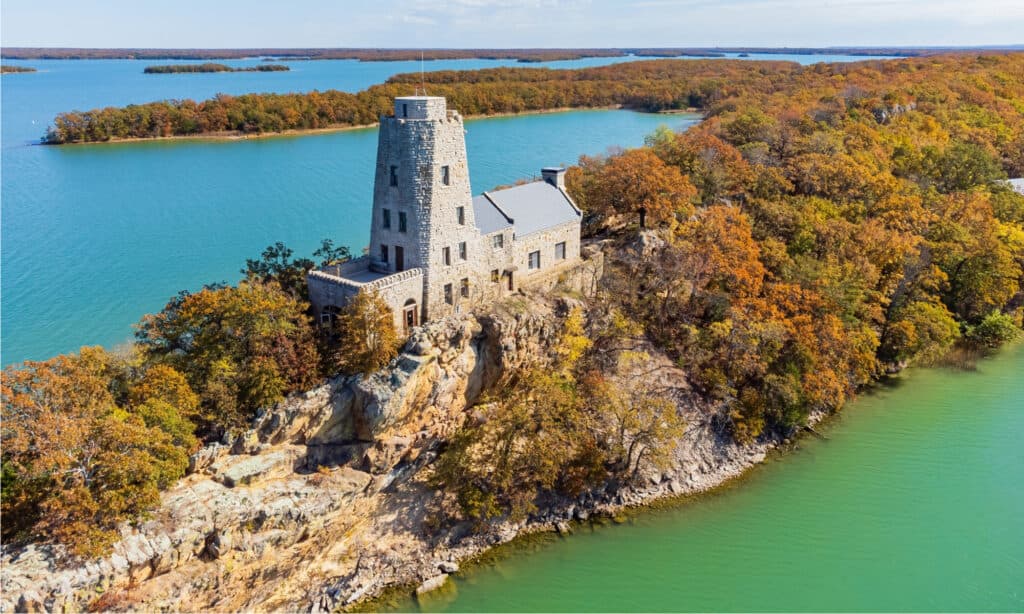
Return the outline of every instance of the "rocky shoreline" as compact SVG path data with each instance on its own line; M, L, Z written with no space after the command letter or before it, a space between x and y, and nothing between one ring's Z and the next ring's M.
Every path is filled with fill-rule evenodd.
M669 470L643 474L633 483L610 482L575 499L542 501L537 512L522 522L496 522L477 532L468 522L445 524L438 513L444 495L429 485L430 467L442 445L460 426L467 411L512 370L547 360L560 333L561 317L581 302L579 289L524 297L493 308L491 313L450 317L419 329L390 367L364 379L340 377L261 412L249 430L207 446L193 455L190 475L164 494L160 508L147 521L121 527L122 537L109 556L82 564L63 560L59 549L52 546L4 547L0 561L0 611L200 611L333 611L357 606L391 590L425 593L443 585L460 564L518 536L541 531L569 531L569 524L661 499L710 491L762 462L777 439L741 446L716 429L705 401L689 389L684 372L650 346L637 347L652 356L644 367L652 384L674 401L688 424Z

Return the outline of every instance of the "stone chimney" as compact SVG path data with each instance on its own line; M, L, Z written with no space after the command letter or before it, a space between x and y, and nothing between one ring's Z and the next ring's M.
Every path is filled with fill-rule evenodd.
M565 177L566 169L559 167L546 167L541 170L542 177L544 181L560 189L565 189Z

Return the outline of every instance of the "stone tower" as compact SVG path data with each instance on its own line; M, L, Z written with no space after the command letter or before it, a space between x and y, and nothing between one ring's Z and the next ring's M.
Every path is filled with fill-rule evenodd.
M370 253L377 268L391 272L419 268L424 271L424 293L419 317L424 321L450 314L476 280L473 259L479 255L480 234L475 225L470 186L463 120L457 112L448 112L444 97L411 96L396 98L394 117L381 118L375 178Z

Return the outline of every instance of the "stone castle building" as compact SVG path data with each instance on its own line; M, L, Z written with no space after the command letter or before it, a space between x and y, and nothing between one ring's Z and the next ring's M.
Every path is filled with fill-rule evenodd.
M541 180L472 197L462 117L455 111L447 111L444 97L414 96L395 98L394 117L381 117L368 254L352 261L311 271L307 277L311 302L322 322L329 321L357 292L376 290L392 309L399 332L525 288L548 282L579 264L581 212L565 190L563 168L544 168Z

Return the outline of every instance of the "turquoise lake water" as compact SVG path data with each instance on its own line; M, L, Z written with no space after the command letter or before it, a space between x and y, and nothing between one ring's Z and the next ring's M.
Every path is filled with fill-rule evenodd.
M456 576L454 586L418 603L411 599L390 606L400 610L469 612L590 611L610 612L717 611L881 612L1024 611L1024 345L1017 345L969 373L945 370L912 370L849 405L824 431L829 440L804 438L797 449L775 458L726 490L664 510L638 513L624 526L579 527L573 536L508 548L498 562Z
M419 71L420 62L290 61L291 72L144 75L143 68L158 61L111 60L9 61L38 68L40 72L3 75L0 195L2 199L2 331L2 364L47 357L91 344L114 345L131 340L132 324L182 289L195 289L208 282L237 280L245 258L256 257L267 244L280 240L305 255L324 237L359 250L366 243L376 141L375 130L241 141L190 141L56 147L33 146L58 112L173 98L205 99L219 92L234 94L258 91L360 90L397 73ZM623 111L584 111L472 121L466 124L472 186L475 193L536 174L541 166L575 162L580 154L602 153L610 146L636 146L661 123L680 130L695 121L693 117L652 115ZM461 60L425 62L427 70L525 65L511 61ZM633 58L593 58L525 66L584 67L627 61ZM864 60L853 56L771 56L766 58L807 62ZM259 64L255 59L224 62L236 66Z

